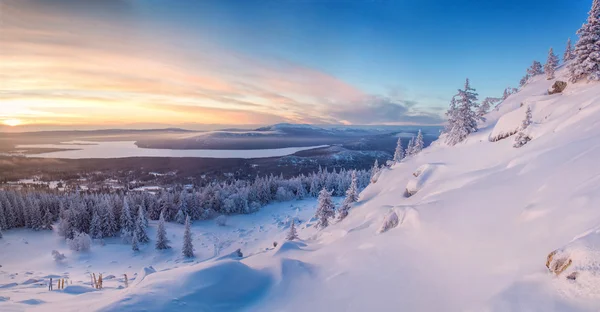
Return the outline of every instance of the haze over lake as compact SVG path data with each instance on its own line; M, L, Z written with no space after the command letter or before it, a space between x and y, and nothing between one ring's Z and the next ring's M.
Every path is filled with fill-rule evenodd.
M46 153L30 154L26 154L27 157L36 158L82 159L100 159L117 158L140 157L167 157L182 158L186 157L209 158L245 158L243 159L258 158L279 157L293 154L300 151L323 147L325 146L297 147L273 149L241 150L185 150L163 149L154 149L140 148L136 146L134 141L106 142L71 141L58 144L41 144L19 145L15 148L23 150L32 149L66 149L63 151L55 151Z

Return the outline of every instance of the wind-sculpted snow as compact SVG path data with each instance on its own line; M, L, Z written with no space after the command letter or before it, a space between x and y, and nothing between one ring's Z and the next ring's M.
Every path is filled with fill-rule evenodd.
M253 269L237 261L221 261L208 264L202 264L159 272L146 276L142 282L124 291L114 303L101 307L97 311L237 311L250 306L265 294L272 282L272 277L265 272Z

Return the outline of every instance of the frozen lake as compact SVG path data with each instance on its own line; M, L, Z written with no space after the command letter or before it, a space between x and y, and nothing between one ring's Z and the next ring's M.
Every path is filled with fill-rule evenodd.
M32 158L84 159L142 157L173 157L180 158L187 157L210 158L262 158L283 156L293 154L299 151L322 147L322 146L282 148L278 149L246 150L186 150L154 149L138 148L133 141L119 142L102 142L72 141L59 144L41 144L19 145L15 148L20 149L46 148L51 149L69 149L64 151L25 155Z

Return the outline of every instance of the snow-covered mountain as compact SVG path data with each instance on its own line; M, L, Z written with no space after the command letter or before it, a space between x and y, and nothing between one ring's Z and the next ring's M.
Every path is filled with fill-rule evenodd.
M315 229L311 218L314 202L278 204L260 212L258 216L236 216L229 229L215 229L202 222L193 225L196 234L215 243L195 246L200 254L215 253L193 264L178 260L176 253L158 253L150 248L131 259L118 259L117 269L141 271L126 289L118 289L117 284L100 291L83 288L90 282L87 274L73 275L74 284L60 293L44 292L44 286L23 290L25 277L13 276L15 283L2 278L0 284L0 311L5 306L16 310L73 311L82 309L104 311L366 311L383 310L416 311L597 311L600 306L600 176L600 84L583 82L568 85L562 94L548 95L547 91L555 80L566 81L566 69L560 69L554 80L546 80L543 75L535 77L517 93L512 95L486 116L487 121L464 142L451 147L438 142L417 155L382 171L377 181L365 189L347 218L321 230ZM49 255L35 260L35 265L47 271L31 274L46 275L73 270L94 272L100 266L107 272L108 263L101 264L98 259L75 258L66 266L55 265ZM7 233L1 246L0 264L33 263L23 255L24 246L17 233ZM528 130L531 141L520 148L513 148L514 136L495 141L497 135L515 133L525 116L527 106L532 109L533 123ZM282 220L285 216L299 220L298 232L301 241L283 242L289 222ZM381 232L382 223L395 213L400 223L389 231ZM95 255L109 261L102 248L117 249L108 245L96 248ZM27 302L20 305L12 301L11 296ZM244 255L228 254L241 247ZM47 246L58 243L46 238Z

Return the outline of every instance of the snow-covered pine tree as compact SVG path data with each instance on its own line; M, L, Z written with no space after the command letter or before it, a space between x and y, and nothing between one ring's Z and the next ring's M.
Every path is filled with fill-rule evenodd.
M448 111L446 113L447 118L448 122L443 131L443 133L447 134L451 132L456 123L456 115L457 111L456 104L456 96L453 96L450 103ZM408 154L408 146L407 149L406 154Z
M423 150L424 146L424 141L423 137L422 132L423 131L419 130L416 138L414 142L413 148L411 152L412 155L415 155L419 153Z
M478 106L476 102L478 94L475 92L476 90L470 86L469 80L467 77L464 90L459 89L455 101L456 108L455 108L453 125L446 137L446 143L451 146L463 141L469 134L477 131L477 120L479 119L475 110L476 110Z
M90 231L89 233L92 239L102 239L104 236L102 232L101 218L99 216L97 211L94 211L93 214L90 225Z
M359 197L358 190L356 173L357 172L353 171L352 176L352 181L349 187L346 192L346 196L342 204L338 210L338 217L337 215L338 220L343 220L348 214L352 204L358 201L358 195Z
M533 61L533 62L530 68L527 69L527 74L531 77L535 77L533 76L539 75L544 73L543 68L541 63L537 61Z
M406 156L412 156L413 154L414 145L415 141L414 142L414 137L410 137L412 138L410 139L406 149Z
M356 174L356 170L353 170L351 176L351 182L346 192L346 198L348 198L349 199L351 203L357 202L359 197L358 182L357 176Z
M135 224L133 216L131 212L130 206L126 198L123 201L123 206L120 219L121 223L121 236L125 241L129 242L133 236L133 232L135 228Z
M527 74L520 80L519 85L521 87L525 86L528 82L530 78L530 76L531 75Z
M286 236L286 240L291 241L297 239L298 239L297 231L296 230L295 225L295 221L293 218L288 232Z
M112 208L105 199L101 199L98 207L101 220L101 226L103 237L111 237L116 235L118 231L117 221L116 220L115 215ZM79 225L77 228L81 228Z
M319 194L318 200L318 204L315 216L318 220L316 226L318 228L326 228L329 224L329 219L335 216L335 206L332 201L331 194L327 189L323 188Z
M404 151L402 145L402 144L400 136L397 141L397 144L393 158L393 161L396 163L400 162L404 157Z
M575 57L570 67L570 79L573 83L587 77L588 80L600 80L600 0L593 0L592 7L588 15L588 19L577 32L579 39L575 45Z
M381 168L380 167L377 158L374 163L373 167L371 171L371 175L370 179L371 183L376 183L377 180L379 176ZM319 197L322 192L322 189L321 192L319 193Z
M189 258L193 258L194 256L194 248L192 242L192 235L190 226L191 222L190 218L188 215L185 219L184 231L183 240L183 245L182 252L183 256Z
M43 224L43 229L46 230L52 230L53 228L53 217L47 204L44 209Z
M549 80L554 79L555 71L559 63L559 57L555 54L554 53L553 48L550 48L549 53L548 51L548 56L546 64L544 66L544 72L545 70L547 80Z
M142 205L138 210L138 215L136 223L136 227L134 233L140 243L146 243L150 241L147 232L148 225L148 221L146 217L145 209L144 209Z
M575 58L576 56L573 50L572 44L571 42L571 38L568 38L567 44L565 50L563 57L563 62L565 62L565 63Z
M134 252L138 252L139 250L138 242L138 238L136 233L134 233L132 239L132 249Z
M155 246L157 250L163 250L171 248L169 245L169 240L168 240L166 231L165 227L164 210L160 215L157 231L157 234Z
M532 123L532 114L531 107L528 107L526 111L526 115L515 138L514 147L517 148L521 147L526 144L532 139L527 135L526 130Z

